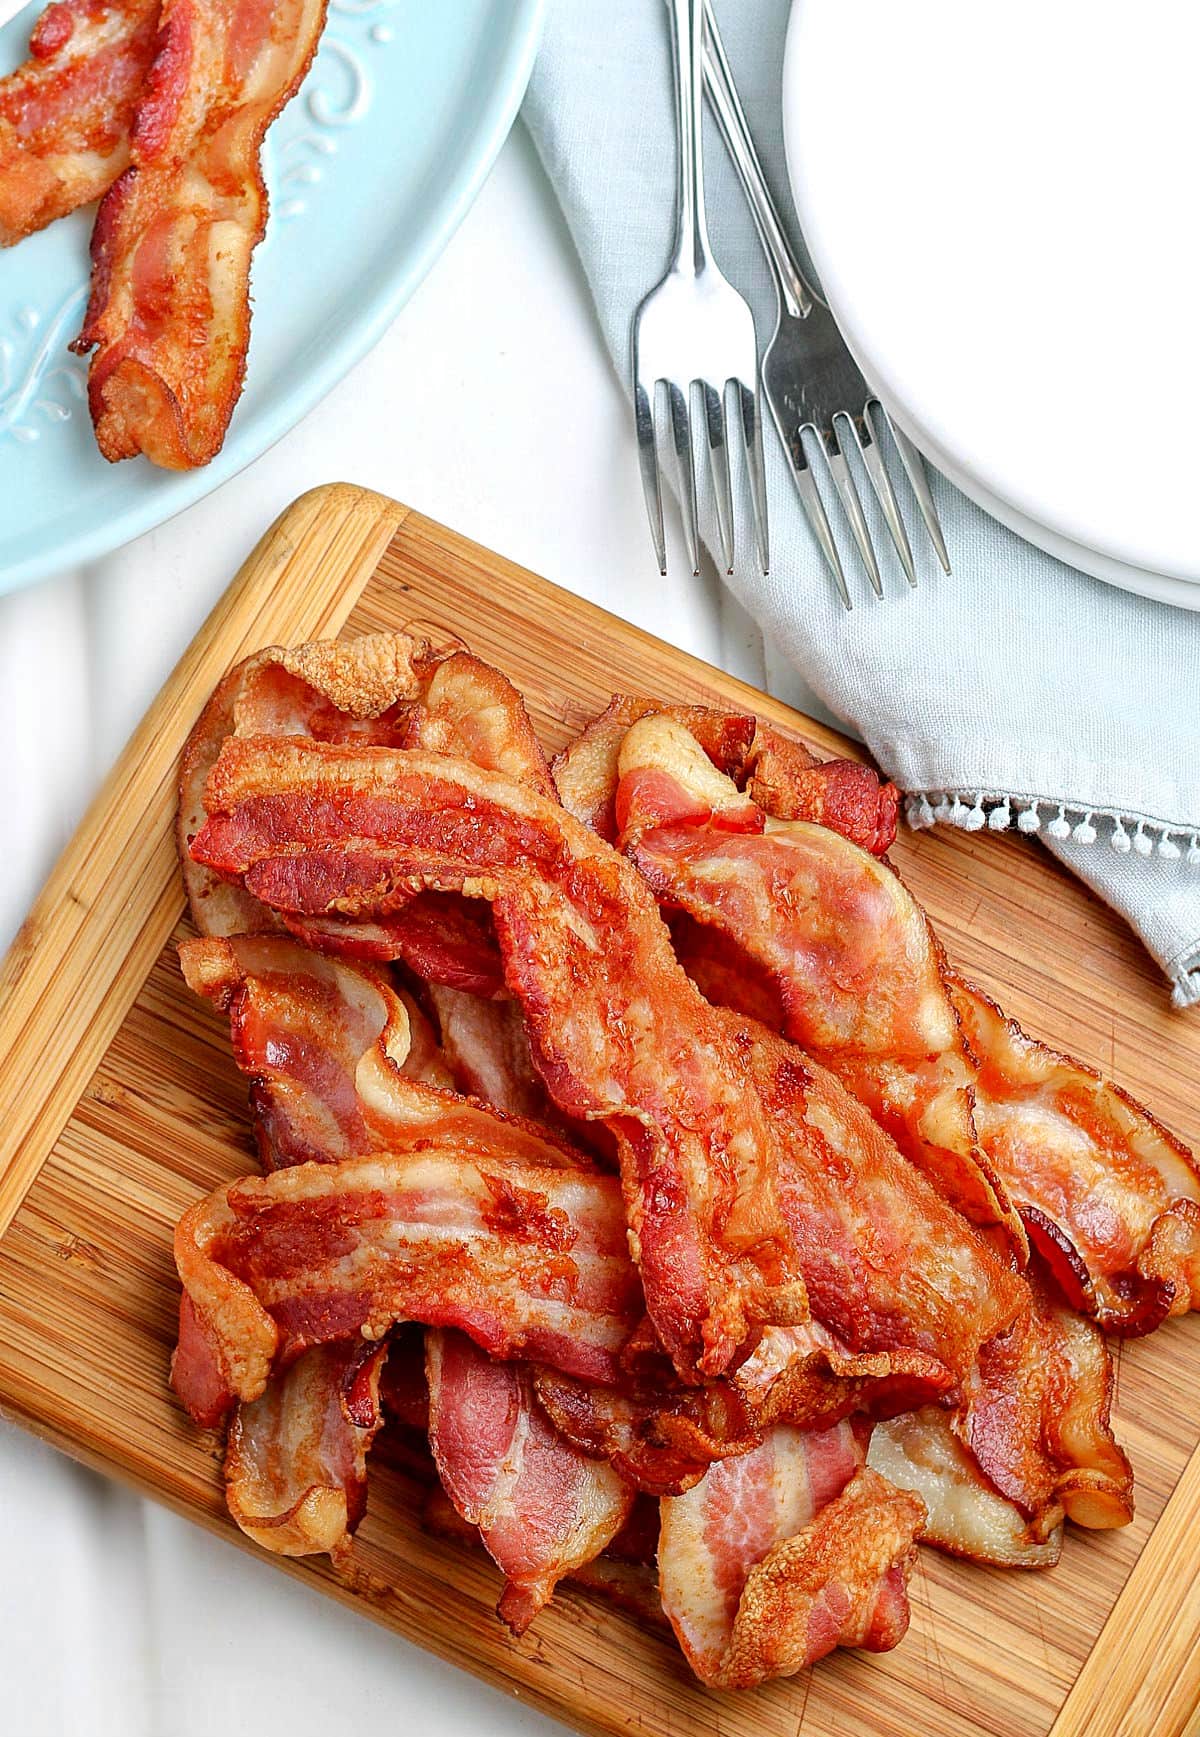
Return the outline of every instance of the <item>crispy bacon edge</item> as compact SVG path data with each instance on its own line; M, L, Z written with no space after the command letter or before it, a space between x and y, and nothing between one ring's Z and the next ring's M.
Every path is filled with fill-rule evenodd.
M615 695L604 712L592 719L558 754L551 766L561 801L568 812L612 843L618 832L615 804L620 744L632 725L647 717L666 716L690 733L717 769L731 778L763 812L780 819L802 819L824 824L881 856L895 838L899 796L894 784L882 783L873 769L845 758L822 762L799 741L761 719L702 706L678 706L651 699Z
M926 1519L923 1501L863 1466L862 1434L845 1423L825 1432L773 1431L754 1452L718 1464L687 1494L662 1501L659 1558L662 1603L689 1663L701 1681L715 1687L745 1688L802 1670L840 1645L886 1651L898 1644L908 1625L907 1581L916 1560L915 1541Z
M129 162L129 135L134 109L157 45L160 0L54 0L39 17L30 38L30 58L0 82L0 246L8 246L105 193Z

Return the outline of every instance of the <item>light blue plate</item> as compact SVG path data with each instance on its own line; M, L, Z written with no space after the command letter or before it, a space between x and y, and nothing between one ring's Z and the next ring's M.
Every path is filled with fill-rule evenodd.
M84 395L86 365L65 348L78 330L85 294L91 211L77 213L0 254L0 593L112 550L178 512L250 463L303 417L380 336L439 254L468 208L508 133L527 83L540 31L544 0L331 0L328 26L311 75L268 136L266 168L272 215L253 268L254 317L246 384L222 452L205 469L179 474L158 471L142 458L109 465L94 446ZM7 71L24 57L33 10L0 29L0 70Z

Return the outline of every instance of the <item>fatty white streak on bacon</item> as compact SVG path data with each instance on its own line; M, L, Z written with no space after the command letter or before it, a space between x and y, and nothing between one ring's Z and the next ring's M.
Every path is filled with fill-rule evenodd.
M776 1676L795 1674L839 1645L885 1650L897 1644L908 1623L907 1580L915 1558L914 1540L925 1520L923 1503L863 1467L863 1441L848 1422L821 1433L778 1427L751 1453L713 1465L702 1481L684 1495L664 1500L659 1548L660 1583L664 1608L691 1666L703 1682L722 1687L750 1687Z

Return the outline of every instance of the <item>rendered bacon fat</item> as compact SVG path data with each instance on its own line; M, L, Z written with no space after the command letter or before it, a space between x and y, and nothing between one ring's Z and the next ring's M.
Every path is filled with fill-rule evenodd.
M684 1378L721 1373L745 1342L752 1324L806 1320L810 1267L831 1325L855 1352L918 1351L939 1367L937 1392L964 1376L980 1344L1014 1316L1020 1297L984 1246L898 1155L861 1109L822 1074L804 1069L787 1045L761 1051L704 1002L680 970L645 884L623 859L553 805L511 782L448 758L302 741L228 741L206 787L207 823L192 847L197 859L220 872L242 875L251 893L277 908L361 914L385 908L392 891L427 883L465 887L492 899L506 974L525 1011L537 1066L560 1108L570 1115L609 1118L625 1146L626 1199L651 1317ZM909 1246L903 1272L864 1262L865 1302L826 1282L828 1226L835 1221L846 1243L870 1247L885 1224ZM882 1297L909 1282L916 1307L907 1318Z
M623 1527L633 1505L633 1491L611 1467L576 1450L557 1433L534 1397L532 1376L526 1365L494 1362L461 1333L438 1330L427 1335L431 1443L442 1484L461 1517L474 1526L508 1582L498 1612L516 1634L522 1633L551 1595L557 1581L597 1557Z
M77 349L96 351L90 369L89 400L98 446L110 461L143 453L159 466L182 470L206 464L219 450L242 387L250 327L250 259L266 228L266 196L260 158L265 131L297 89L315 52L325 17L325 0L164 0L158 48L135 109L130 138L130 165L104 196L93 233L91 298Z
M176 1262L187 1294L173 1373L176 1390L199 1422L212 1424L232 1400L253 1401L262 1393L272 1369L311 1345L358 1335L378 1339L398 1320L460 1327L493 1355L539 1359L587 1380L611 1383L619 1379L619 1356L642 1310L636 1274L628 1262L619 1190L613 1178L430 1151L356 1159L335 1165L306 1164L221 1188L184 1214L175 1237Z
M1053 1566L1062 1554L1062 1521L1041 1538L1036 1538L1024 1513L995 1489L954 1433L951 1416L939 1407L927 1406L875 1425L870 1441L868 1464L896 1486L919 1495L927 1508L927 1517L920 1539L951 1555L998 1567L1038 1569Z
M925 1518L922 1502L862 1466L862 1443L849 1424L822 1433L778 1428L754 1452L718 1463L688 1494L663 1501L659 1559L662 1602L690 1665L703 1682L722 1687L750 1687L775 1676L795 1674L840 1645L885 1650L897 1644L908 1625L907 1580L915 1559L915 1541Z
M231 1424L226 1453L226 1496L230 1514L246 1534L275 1554L341 1553L366 1509L366 1456L382 1421L379 1399L379 1374L385 1348L364 1343L361 1339L314 1347L303 1354L252 1403L238 1407Z
M128 165L130 127L136 102L155 51L161 0L56 0L43 11L30 38L30 59L0 82L0 245L8 245L102 195Z

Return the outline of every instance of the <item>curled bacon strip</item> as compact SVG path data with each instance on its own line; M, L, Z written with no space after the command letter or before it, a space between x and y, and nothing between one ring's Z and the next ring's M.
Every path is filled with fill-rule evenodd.
M308 1164L234 1182L191 1207L177 1226L174 1251L185 1294L172 1381L197 1422L212 1424L233 1399L250 1402L260 1396L272 1371L309 1346L356 1335L378 1339L398 1320L460 1327L493 1355L534 1358L590 1381L613 1384L620 1378L619 1354L641 1315L641 1295L627 1254L619 1188L613 1178L434 1150L357 1159L334 1165Z
M206 464L219 450L242 387L250 330L250 261L266 227L266 196L259 157L267 128L299 87L315 52L326 14L323 0L164 0L159 43L133 116L129 166L104 196L93 233L91 297L81 334L73 348L95 351L89 378L89 401L98 447L110 461L143 453L159 466L184 470Z
M1055 1565L1061 1554L1063 1528L1061 1522L1042 1539L1034 1537L1028 1521L1016 1504L1005 1499L985 1478L973 1458L956 1437L949 1414L937 1406L927 1406L875 1425L870 1442L867 1463L897 1487L919 1495L928 1510L921 1540L951 1555L1001 1567L1039 1569Z
M456 1094L427 1024L414 1002L371 969L318 955L280 936L240 936L184 942L179 951L188 984L229 1014L235 1061L252 1080L251 1097L262 1160L266 1170L305 1161L332 1162L377 1151L410 1150L432 1145L529 1163L589 1169L590 1159L547 1130Z
M1126 1525L1132 1517L1132 1472L1128 1459L1112 1438L1110 1420L1113 1380L1111 1357L1095 1325L1055 1305L1035 1283L1030 1307L1007 1332L982 1348L962 1415L954 1422L981 1469L1028 1520L1032 1537L1045 1538L1060 1524L1063 1513L1079 1525L1102 1529Z
M834 1072L959 1210L1024 1256L1025 1234L999 1180L977 1146L972 1116L972 1063L942 981L942 954L924 916L889 866L823 825L768 821L755 809L734 829L716 815L723 783L728 806L737 794L731 782L720 778L685 731L663 719L635 724L621 745L618 802L627 849L659 899L734 940L769 978L781 1000L786 1034Z
M980 1136L1022 1212L1032 1243L1047 1263L1066 1299L1110 1332L1126 1335L1149 1332L1166 1316L1200 1306L1200 1173L1190 1152L1135 1101L1087 1067L1031 1039L978 990L951 975L949 990L978 1063L975 1110Z
M699 706L671 706L655 700L618 696L554 759L553 772L561 801L571 814L612 843L619 832L615 806L621 743L633 724L649 717L665 716L692 736L718 770L732 778L759 808L776 818L808 820L829 826L879 855L894 841L899 797L893 784L882 785L872 770L848 760L819 761L803 744L751 715L727 713Z
M206 786L209 820L192 847L198 859L220 872L242 875L253 894L279 909L359 913L386 908L390 889L419 882L467 887L492 899L507 978L523 1005L538 1068L560 1108L572 1115L610 1119L625 1147L626 1200L652 1319L684 1378L721 1373L744 1343L751 1323L790 1325L807 1318L806 1285L819 1291L814 1306L855 1351L885 1352L901 1338L942 1365L944 1386L967 1372L979 1344L1014 1316L1021 1297L987 1249L899 1156L857 1104L780 1040L751 1041L702 1000L680 970L647 888L626 862L572 819L530 791L449 758L295 741L228 742ZM860 1260L865 1303L831 1280L830 1247L877 1245L885 1226L907 1246L890 1270ZM907 1319L882 1298L911 1282L914 1309Z
M352 1341L314 1347L299 1357L289 1370L269 1383L259 1399L238 1408L231 1423L226 1452L226 1496L230 1514L245 1533L274 1554L341 1553L366 1510L366 1456L383 1419L379 1401L380 1368L386 1348Z
M53 0L40 17L30 37L30 59L0 82L0 245L9 245L104 193L129 162L129 126L156 44L161 0Z
M463 1520L474 1526L508 1582L498 1612L516 1635L522 1633L551 1596L557 1581L598 1556L624 1526L632 1509L633 1491L613 1468L578 1451L554 1429L534 1397L532 1374L525 1365L494 1362L461 1333L434 1330L427 1335L431 1443L443 1487Z
M659 1555L662 1602L690 1665L703 1682L722 1687L750 1687L776 1676L795 1674L840 1645L885 1650L897 1644L908 1624L907 1581L916 1557L914 1541L925 1519L923 1503L862 1466L862 1442L847 1423L825 1432L773 1431L756 1451L713 1465L702 1482L683 1495L663 1501Z

